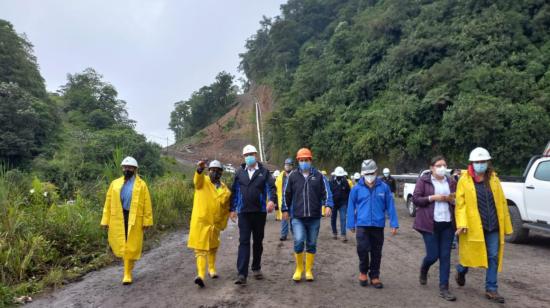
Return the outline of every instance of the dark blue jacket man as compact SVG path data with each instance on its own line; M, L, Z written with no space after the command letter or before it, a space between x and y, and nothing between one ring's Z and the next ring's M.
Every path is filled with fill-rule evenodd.
M252 266L253 276L257 279L263 279L263 275L261 271L261 258L263 250L263 239L267 213L273 211L277 203L277 194L274 180L269 171L260 163L256 161L257 149L251 145L247 145L243 150L243 155L246 163L237 169L232 187L231 208L231 212L230 217L234 222L238 215L239 239L239 243L237 263L238 277L235 283L241 285L245 285L247 281L249 263L250 259L250 240L252 235L253 241L253 257Z

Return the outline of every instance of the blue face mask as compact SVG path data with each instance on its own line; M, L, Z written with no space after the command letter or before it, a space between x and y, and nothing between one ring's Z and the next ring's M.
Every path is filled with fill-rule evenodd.
M310 170L311 166L311 163L309 162L299 162L300 169L303 170L307 171Z
M245 158L245 162L247 166L253 166L256 162L256 157L254 156L246 156Z
M488 167L488 163L484 162L486 163L473 163L473 167L475 172L479 174L484 173L485 173Z

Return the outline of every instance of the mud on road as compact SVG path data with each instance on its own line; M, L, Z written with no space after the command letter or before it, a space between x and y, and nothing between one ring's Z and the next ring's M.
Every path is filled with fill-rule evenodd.
M458 287L454 281L454 269L451 275L451 290L458 298L456 302L446 302L438 296L438 264L431 268L427 286L420 286L418 282L418 271L424 249L422 237L411 228L412 222L402 203L398 209L401 227L400 232L396 237L390 236L387 227L382 261L381 278L385 285L385 289L363 288L357 283L358 261L353 237L346 243L332 239L329 219L323 219L318 246L318 252L314 271L316 280L297 284L291 281L294 266L292 240L279 242L279 223L270 215L267 222L262 269L267 278L259 281L250 278L246 287L235 286L238 231L236 225L231 223L223 235L222 245L218 254L218 271L221 277L216 280L206 279L206 288L199 290L193 282L195 274L195 262L193 252L186 248L184 231L169 234L162 241L160 246L146 253L136 265L133 285L123 286L120 282L122 275L122 265L116 265L88 274L81 280L37 298L29 307L263 307L484 307L550 307L550 237L539 235L531 237L530 242L522 245L506 244L504 270L499 277L499 291L507 300L505 305L489 303L484 297L484 270L472 269L468 275L466 287ZM456 251L453 251L453 268L456 263Z

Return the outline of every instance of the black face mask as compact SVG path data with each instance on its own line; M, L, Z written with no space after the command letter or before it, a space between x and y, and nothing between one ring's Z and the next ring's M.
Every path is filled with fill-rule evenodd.
M131 179L129 178L133 177L134 173L134 171L130 170L124 170L123 173L126 180Z
M341 182L344 178L345 177L339 176L335 178L337 179L337 181Z
M210 176L211 182L212 182L216 183L220 181L222 174L221 172L217 171L213 171L209 173L209 178Z

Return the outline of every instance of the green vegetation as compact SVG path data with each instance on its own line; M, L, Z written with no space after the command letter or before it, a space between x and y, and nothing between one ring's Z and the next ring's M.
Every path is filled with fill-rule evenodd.
M106 190L110 182L121 175L120 163L125 156L131 155L140 162L140 174L147 182L152 195L155 226L145 234L147 239L155 239L164 231L187 225L191 210L192 186L174 160L160 155L161 146L147 141L145 137L135 131L133 121L128 118L124 101L118 99L115 87L102 80L102 76L91 68L75 74L69 74L67 82L58 93L47 93L29 42L17 34L8 22L0 20L0 276L0 306L11 304L14 296L31 294L49 286L54 287L114 261L107 243L106 232L99 227ZM145 240L145 246L153 242Z
M282 158L302 146L310 146L321 164L341 164L355 170L363 158L372 157L401 171L418 171L432 155L442 153L450 159L450 163L464 166L469 151L478 145L489 148L500 172L518 173L531 155L541 153L550 133L550 4L542 0L513 1L443 0L438 1L374 0L290 0L282 8L282 16L262 20L260 30L246 42L247 51L242 56L241 68L252 81L271 85L275 89L278 105L271 119L266 138L275 158Z
M176 142L184 141L184 138L190 137L202 129L206 127L225 114L234 106L237 92L237 88L234 84L234 77L226 72L221 72L216 77L215 82L208 86L205 86L194 92L189 100L176 102L174 111L172 111L169 126L176 136Z

